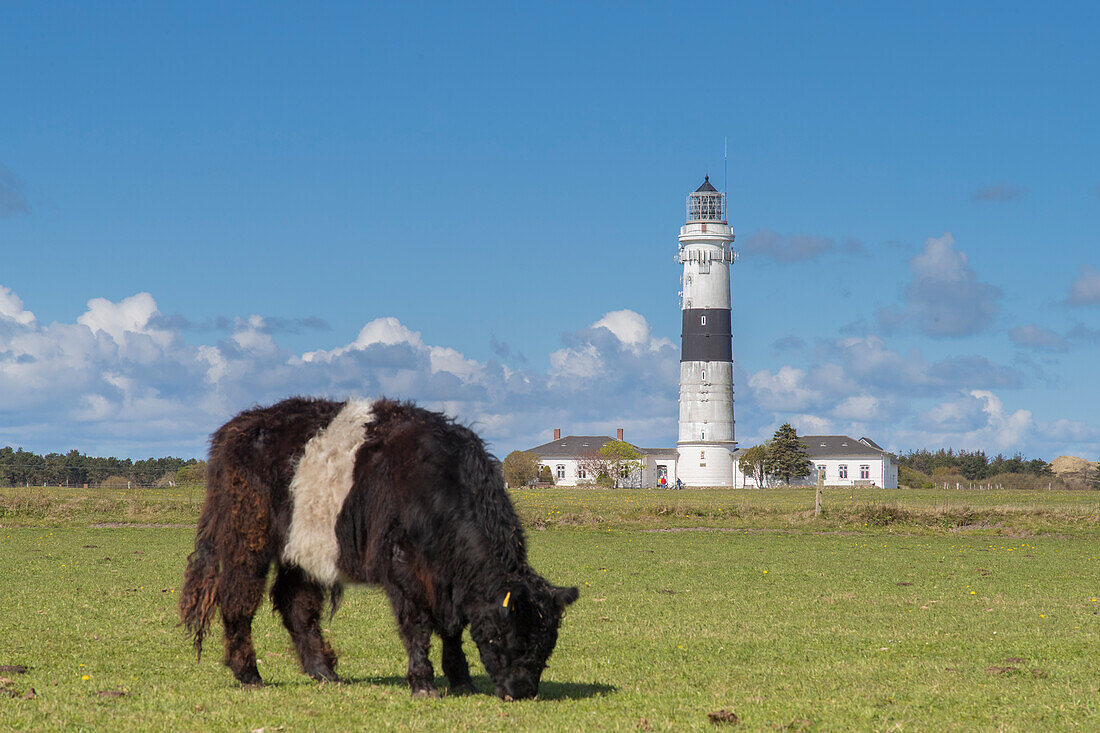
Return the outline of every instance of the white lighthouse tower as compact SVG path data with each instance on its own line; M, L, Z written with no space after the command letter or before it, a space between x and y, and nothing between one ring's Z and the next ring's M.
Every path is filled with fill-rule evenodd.
M709 177L687 199L687 221L680 231L677 261L683 265L681 378L680 382L677 475L688 486L733 486L733 451L736 446L734 430L730 266L737 258L731 248L735 235L726 220L725 194L719 192L709 183Z

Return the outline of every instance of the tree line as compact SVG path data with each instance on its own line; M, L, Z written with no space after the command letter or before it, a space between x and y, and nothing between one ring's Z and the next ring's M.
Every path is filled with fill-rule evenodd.
M912 451L898 457L898 465L931 476L939 469L948 469L970 481L979 481L1003 473L1028 474L1038 477L1051 475L1051 465L1041 458L1029 459L1019 452L1007 459L1002 453L990 459L983 451L957 451L942 448L934 452L926 450Z
M137 460L89 456L76 450L65 453L48 453L43 455L7 446L0 449L0 486L84 486L99 486L110 479L123 480L137 486L167 485L171 483L201 483L204 477L205 461L172 457Z

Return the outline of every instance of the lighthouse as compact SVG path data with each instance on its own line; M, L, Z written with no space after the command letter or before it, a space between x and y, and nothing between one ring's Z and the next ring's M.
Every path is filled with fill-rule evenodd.
M731 248L735 236L726 219L726 197L711 184L708 176L701 186L687 197L687 220L680 230L677 262L682 263L682 333L677 472L678 477L688 486L733 486L733 452L736 446L734 430L730 265L737 259Z

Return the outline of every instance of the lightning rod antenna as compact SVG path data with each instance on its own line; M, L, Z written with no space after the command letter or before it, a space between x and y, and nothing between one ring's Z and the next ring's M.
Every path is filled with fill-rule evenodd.
M728 194L727 158L728 156L728 138L724 136L723 170L723 194Z

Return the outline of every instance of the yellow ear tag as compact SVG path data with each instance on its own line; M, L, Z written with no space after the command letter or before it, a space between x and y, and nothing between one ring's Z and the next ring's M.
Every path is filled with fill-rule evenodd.
M507 608L509 603L510 597L510 590L506 595L503 601L502 606L506 608Z

